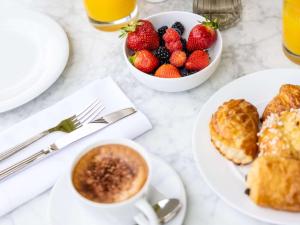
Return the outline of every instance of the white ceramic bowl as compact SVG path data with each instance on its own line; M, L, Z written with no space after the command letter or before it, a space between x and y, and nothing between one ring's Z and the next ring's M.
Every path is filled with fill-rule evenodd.
M191 75L185 77L177 78L161 78L150 75L143 72L139 70L132 65L128 59L131 51L127 48L125 39L123 46L123 54L126 62L135 78L145 85L153 89L161 91L170 92L178 92L188 90L193 88L199 85L208 79L214 72L218 66L221 58L222 48L222 40L221 33L217 29L217 40L215 44L209 49L209 54L211 58L211 62L206 68ZM181 22L185 26L185 31L183 37L187 39L190 31L197 24L201 21L205 20L205 18L199 15L188 12L180 11L172 11L160 13L150 16L144 19L151 21L154 26L156 30L165 24L170 28L172 24L177 21Z

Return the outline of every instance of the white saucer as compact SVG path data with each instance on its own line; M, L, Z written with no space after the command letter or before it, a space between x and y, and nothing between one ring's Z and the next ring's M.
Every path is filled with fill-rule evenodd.
M27 9L6 9L0 9L0 75L0 112L4 112L19 106L31 100L41 94L55 82L62 72L67 62L69 54L69 45L67 37L64 31L57 23L47 16Z
M49 224L54 225L90 225L99 224L89 216L88 211L87 213L83 207L82 208L76 199L75 200L67 187L67 183L66 174L60 178L51 191L48 212ZM150 154L151 161L153 168L153 174L151 184L158 191L166 197L175 198L179 198L183 206L181 210L177 216L167 224L170 225L182 225L185 217L186 209L186 195L184 187L182 182L180 178L174 170L166 163L157 157ZM148 198L150 201L152 203L157 201L158 195L154 196L150 193ZM108 220L108 224L113 225ZM126 223L121 225L127 225Z

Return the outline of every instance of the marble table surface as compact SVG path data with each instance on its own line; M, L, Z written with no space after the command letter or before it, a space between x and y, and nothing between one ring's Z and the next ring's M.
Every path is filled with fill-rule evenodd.
M197 169L192 155L191 136L196 117L202 105L214 92L232 80L249 73L269 68L298 67L290 62L283 54L281 47L281 1L267 0L262 1L254 0L244 0L242 20L237 26L222 32L224 45L224 50L220 66L213 76L201 86L190 91L172 94L157 92L143 86L133 78L123 59L121 52L121 42L118 38L116 33L106 33L100 32L90 26L86 18L81 0L0 0L0 7L6 6L13 7L25 7L40 11L54 18L65 30L69 38L71 49L69 62L61 77L43 94L27 104L9 112L0 114L0 129L2 130L51 105L92 81L96 79L110 75L141 110L147 114L154 125L154 129L136 140L152 152L168 161L180 175L185 185L188 197L188 211L184 224L227 225L237 224L250 225L261 225L265 224L241 214L225 204L222 200L217 197L204 182ZM27 203L0 219L0 225L37 225L46 224L46 213L49 190ZM168 0L162 3L154 4L140 1L141 16L146 16L160 11L177 10L192 11L192 0Z

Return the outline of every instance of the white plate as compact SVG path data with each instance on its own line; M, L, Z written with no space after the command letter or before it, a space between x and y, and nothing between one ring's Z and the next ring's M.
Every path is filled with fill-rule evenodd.
M66 175L59 179L58 181L51 191L48 212L49 223L53 225L98 225L96 224L106 225L106 223L110 225L116 225L106 221L95 221L95 218L91 218L91 213L85 211L86 209L80 206L80 205L76 199L74 199L67 186L67 180ZM184 187L180 178L174 170L166 163L154 155L150 155L151 162L153 167L153 174L151 182L150 180L151 185L155 187L155 189L166 197L175 198L179 198L183 206L181 210L177 216L166 225L182 225L185 217L187 203L186 202L186 195ZM148 198L151 203L156 202L158 197L160 200L162 196L154 195L152 191L152 194L150 193ZM126 223L121 225L127 225Z
M69 53L69 46L67 37L62 28L54 21L47 16L33 11L20 9L1 9L0 14L0 105L0 113L19 106L31 100L39 95L53 84L62 72L67 62Z
M260 115L266 105L278 92L281 85L287 83L296 84L300 85L300 70L294 69L275 69L257 72L237 79L222 88L211 97L202 108L198 116L193 135L193 144L194 156L201 173L204 179L211 188L227 203L234 208L247 215L266 222L278 224L293 225L299 225L300 217L300 213L292 213L263 208L255 205L244 192L246 188L244 176L248 168L236 166L224 158L215 150L210 141L210 137L208 125L212 115L222 103L230 99L243 98L255 105L259 109Z

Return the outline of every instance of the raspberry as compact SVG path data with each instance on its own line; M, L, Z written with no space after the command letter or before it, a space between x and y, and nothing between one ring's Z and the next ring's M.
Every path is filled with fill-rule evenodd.
M180 40L180 36L176 31L176 30L172 28L168 28L166 31L166 32L163 36L163 38L166 43L171 42L177 41Z
M168 42L165 44L167 49L172 53L177 50L182 50L182 42L181 44L180 40L176 40L178 41Z

